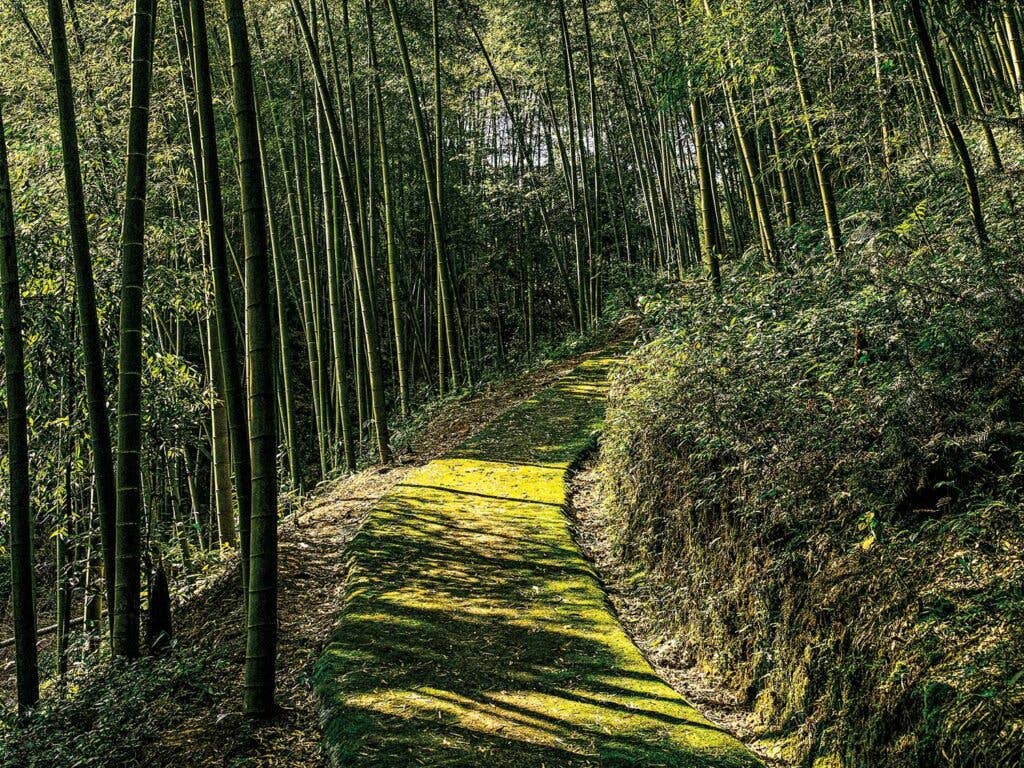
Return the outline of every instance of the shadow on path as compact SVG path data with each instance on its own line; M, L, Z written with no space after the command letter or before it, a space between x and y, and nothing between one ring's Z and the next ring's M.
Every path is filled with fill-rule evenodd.
M316 683L324 704L325 738L335 764L346 766L544 767L623 766L757 766L757 760L730 736L708 722L656 676L609 611L595 576L571 538L564 510L568 467L593 440L602 415L610 358L590 360L560 382L515 409L451 454L416 471L378 504L351 545L351 569L341 621L317 668Z

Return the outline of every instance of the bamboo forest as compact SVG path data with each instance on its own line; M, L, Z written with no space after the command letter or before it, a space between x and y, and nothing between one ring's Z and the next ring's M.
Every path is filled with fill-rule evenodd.
M1024 4L1005 0L0 0L0 768L659 768L1023 768L1024 724Z

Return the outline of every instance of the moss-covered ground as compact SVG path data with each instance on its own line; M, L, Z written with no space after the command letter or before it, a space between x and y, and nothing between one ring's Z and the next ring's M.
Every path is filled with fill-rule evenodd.
M327 747L336 765L381 766L495 766L579 767L588 766L755 766L759 763L740 743L701 716L654 673L612 614L595 575L574 542L564 512L567 472L594 437L603 413L610 356L591 359L555 385L512 410L462 447L414 472L376 506L352 544L344 607L337 631L317 666L316 685L322 698Z

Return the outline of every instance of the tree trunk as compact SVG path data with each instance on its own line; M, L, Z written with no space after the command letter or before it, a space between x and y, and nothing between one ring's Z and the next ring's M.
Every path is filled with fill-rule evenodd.
M910 0L911 24L917 36L928 86L932 92L939 110L939 116L954 154L957 158L962 172L970 204L976 236L979 244L983 246L988 244L989 240L975 171L965 139L955 118L949 96L944 84L936 58L933 44L920 0Z
M242 360L235 323L226 245L224 216L210 68L205 0L189 0L193 42L196 95L208 229L208 243L213 281L217 343L230 446L236 503L238 508L238 527L243 595L247 587L251 509L252 468L249 451L249 430Z
M140 533L143 507L141 451L142 445L142 387L143 353L142 344L145 212L148 157L149 111L156 15L156 0L136 0L134 14L131 86L125 202L121 239L122 274L117 417L117 498L116 575L113 630L113 650L116 655L129 658L138 656L140 649L141 540Z
M370 296L369 285L362 258L362 233L358 226L358 214L354 207L356 199L349 171L345 137L338 121L338 115L333 106L330 89L304 12L296 0L292 0L292 7L301 28L313 70L318 91L324 104L328 130L341 184L352 251L353 282L357 297L355 310L361 318L365 337L365 346L378 454L381 463L387 463L391 457L388 433L387 418L376 328L376 319Z
M55 81L66 190L70 240L75 267L76 293L84 359L89 430L104 567L106 596L109 605L113 605L114 599L116 502L115 477L104 366L88 232L80 158L77 124L62 0L48 0L48 13L51 30L53 71Z
M838 257L842 251L843 245L835 199L830 177L822 155L816 127L812 116L810 96L804 80L800 53L797 46L795 25L789 12L783 9L785 35L795 82L801 105L802 119L807 133L823 208L829 242L833 255Z
M717 292L721 290L720 256L722 251L719 236L718 212L713 188L714 178L706 145L707 139L701 96L693 94L690 105L701 205L703 238L702 247L706 274Z
M409 413L409 386L407 382L407 367L403 326L400 310L400 295L397 268L397 249L391 184L390 155L388 150L384 106L380 85L371 0L365 0L364 8L367 27L367 36L369 63L376 120L377 138L380 158L390 306L395 348L395 364L399 389L400 413L404 418Z
M0 256L0 299L3 303L3 338L5 354L10 497L9 545L16 659L17 698L19 711L23 711L35 704L39 697L39 682L32 546L33 530L28 442L28 427L21 303L15 236L12 195L2 111L0 111Z
M250 48L243 0L225 0L232 73L232 98L237 145L245 253L246 334L249 377L250 448L252 468L252 482L244 711L251 716L267 716L274 712L276 650L277 646L277 454L274 347L270 281L270 260L265 197Z

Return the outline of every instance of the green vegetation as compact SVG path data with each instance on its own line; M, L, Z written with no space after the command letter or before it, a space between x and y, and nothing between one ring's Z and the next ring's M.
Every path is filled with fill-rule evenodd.
M1024 168L1024 10L1010 0L0 0L0 212L4 444L0 445L0 526L10 567L0 574L0 661L4 744L52 733L64 710L132 679L142 656L187 654L173 635L203 585L231 583L232 698L251 732L282 734L280 664L287 666L284 701L300 688L289 642L318 650L334 610L345 614L321 673L335 755L394 763L424 761L599 764L688 761L686 743L720 739L652 674L603 607L599 589L567 537L560 509L564 474L597 419L600 399L586 368L422 474L376 510L354 546L351 584L330 573L346 605L282 605L279 525L328 503L348 536L387 487L418 461L408 439L431 412L453 417L443 450L477 428L452 404L549 350L590 338L640 307L648 334L619 375L602 462L618 556L659 596L653 616L696 662L729 682L806 757L858 768L919 768L1012 763L1024 749L1020 566L1024 272L1020 230ZM379 466L355 513L333 494ZM323 541L307 531L308 560L323 557Z
M132 666L102 669L104 676L94 675L69 698L45 697L34 718L20 727L16 739L9 736L0 741L0 759L4 764L21 768L50 768L54 766L74 766L82 768L104 768L140 765L140 756L152 750L152 734L162 726L161 717L166 717L169 698L199 710L216 704L215 688L222 680L224 662L204 651L173 657L143 657ZM243 744L253 736L245 721L235 724L234 742Z
M839 263L812 249L781 276L737 270L724 277L721 298L698 281L645 299L652 338L618 370L602 451L602 469L619 557L637 568L637 579L660 598L651 618L682 644L686 657L743 691L756 708L766 731L781 728L798 734L802 752L838 753L851 765L1010 765L1020 752L1024 599L1020 554L1024 546L1024 377L1024 257L1010 200L1018 193L1015 181L987 174L982 185L991 238L1005 247L978 254L960 198L922 168L902 166L904 218L870 206L887 198L883 189L868 187L842 200L857 228Z
M592 441L601 418L609 358L593 358L554 386L516 408L454 452L417 470L378 504L350 546L351 563L340 623L316 671L316 686L324 700L327 747L336 764L375 766L421 765L562 766L755 766L759 764L740 744L704 719L656 676L609 611L598 582L571 537L563 510L569 466Z

